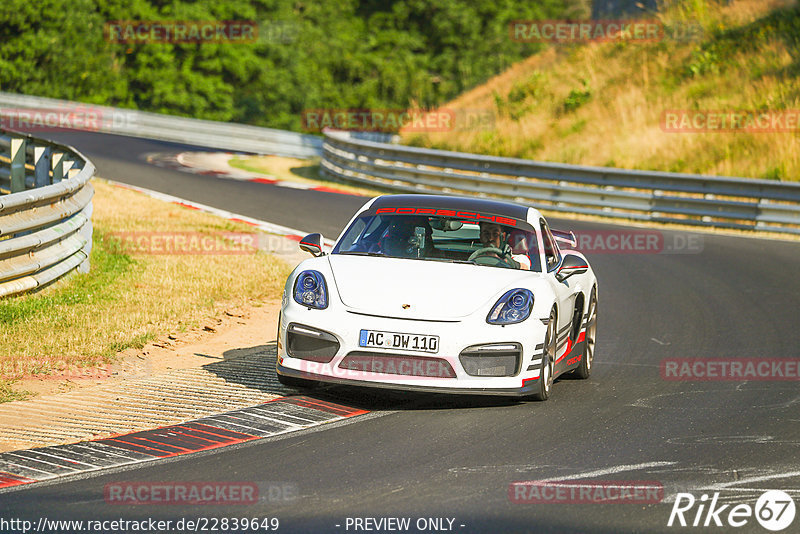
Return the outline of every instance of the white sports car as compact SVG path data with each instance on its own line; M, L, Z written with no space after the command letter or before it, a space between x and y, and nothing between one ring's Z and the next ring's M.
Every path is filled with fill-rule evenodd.
M302 239L299 247L315 256L300 263L286 281L278 327L277 374L283 384L297 387L312 386L320 382L441 392L519 396L547 400L555 378L569 371L581 379L590 376L595 343L598 295L596 277L583 254L558 246L575 247L574 234L550 229L543 216L534 208L494 200L426 195L388 195L371 199L359 210L327 254L320 234L311 234Z

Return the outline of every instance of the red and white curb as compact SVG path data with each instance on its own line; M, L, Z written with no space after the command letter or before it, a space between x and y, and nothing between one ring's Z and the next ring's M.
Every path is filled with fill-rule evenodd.
M369 413L367 410L350 407L305 396L279 397L262 404L165 427L79 443L0 453L0 490L65 476L140 463L214 449L288 433Z
M340 194L354 195L354 193L328 186L320 186L307 183L279 179L268 175L254 173L229 166L229 160L238 154L227 152L199 152L191 151L180 153L151 153L144 156L147 162L154 165L189 173L250 182L266 184L289 188Z

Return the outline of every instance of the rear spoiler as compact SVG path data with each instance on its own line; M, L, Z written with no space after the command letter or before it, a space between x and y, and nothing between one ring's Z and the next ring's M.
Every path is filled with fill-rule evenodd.
M559 230L551 229L551 232L554 238L558 241L573 248L577 247L577 241L576 237L572 231L563 231Z

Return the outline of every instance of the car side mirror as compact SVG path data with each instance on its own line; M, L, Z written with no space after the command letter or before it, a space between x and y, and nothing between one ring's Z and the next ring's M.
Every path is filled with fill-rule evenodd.
M588 269L588 263L582 258L573 254L566 254L563 259L561 265L556 272L556 279L560 282L562 282L573 275L585 273Z
M324 255L322 248L322 235L319 233L313 233L307 235L301 239L299 243L300 249L311 254L316 257Z

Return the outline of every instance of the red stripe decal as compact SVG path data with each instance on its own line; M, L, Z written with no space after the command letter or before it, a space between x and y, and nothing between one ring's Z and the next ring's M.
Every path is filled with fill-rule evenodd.
M571 338L567 338L567 342L566 347L563 353L560 357L558 357L555 363L556 363L560 362L563 358L569 354L572 348L572 342Z

